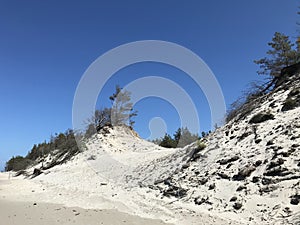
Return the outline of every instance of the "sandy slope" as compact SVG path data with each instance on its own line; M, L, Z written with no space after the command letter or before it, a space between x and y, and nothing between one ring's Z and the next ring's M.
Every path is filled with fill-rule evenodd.
M61 204L67 207L78 207L86 209L102 209L117 210L130 215L153 219L159 219L165 222L179 225L224 224L284 224L297 214L297 206L290 205L290 196L296 193L298 179L287 180L277 185L260 185L268 163L273 156L271 152L265 146L270 139L282 147L282 151L288 151L298 140L287 141L287 137L279 134L282 130L268 134L276 126L280 124L283 128L289 126L290 121L299 128L293 130L294 137L300 135L299 108L285 113L276 114L275 119L256 126L257 131L261 137L265 137L259 144L253 144L255 138L252 132L240 142L238 138L251 129L246 120L237 124L231 123L206 138L207 147L199 153L199 158L194 161L189 161L195 148L195 143L182 149L164 149L137 137L127 128L118 127L111 129L109 134L98 133L85 143L87 150L78 154L69 162L52 168L33 179L14 178L10 181L0 181L0 199L5 198L11 201L36 202L44 207L42 203L55 204ZM255 164L258 160L262 161L261 165L257 166L250 177L239 181L232 178L242 167ZM299 152L295 151L290 157L284 157L284 165L296 175L299 169L294 166ZM174 187L184 189L186 194L182 197L175 195L165 195ZM231 162L231 166L220 164L220 160L227 159L237 155L239 159ZM237 196L236 202L242 203L242 209L233 209L235 202L230 199ZM259 183L252 183L253 176L259 177ZM49 215L53 215L53 205L46 205L50 210ZM18 204L16 208L25 209L27 205ZM282 98L287 93L282 93L275 98ZM69 213L71 209L67 208L64 213ZM240 186L244 188L240 191L236 191ZM94 212L88 210L86 216ZM288 218L284 222L280 216ZM261 188L268 188L264 193ZM8 175L2 174L6 180ZM202 184L203 178L208 180ZM114 216L115 211L109 211ZM93 213L91 221L95 219ZM232 136L226 135L227 131ZM138 222L138 217L133 220ZM250 117L259 111L255 111ZM121 217L125 214L117 214Z
M158 171L172 171L165 174L161 174L157 177L151 176L149 183L154 180L163 180L152 187L165 195L179 188L185 194L177 199L184 208L191 207L197 211L208 211L221 217L233 219L242 224L300 224L299 194L300 184L300 107L287 111L281 110L291 90L299 90L300 83L296 81L288 88L280 89L259 100L256 107L250 114L238 121L233 120L204 139L207 147L196 155L198 157L190 157L189 153L197 146L190 145L186 151L178 150L174 154L154 163ZM273 113L274 118L257 124L251 124L249 120L259 113L267 113ZM152 171L151 165L146 165L136 169L146 175ZM174 165L169 163L175 160L179 161L176 172L172 172Z

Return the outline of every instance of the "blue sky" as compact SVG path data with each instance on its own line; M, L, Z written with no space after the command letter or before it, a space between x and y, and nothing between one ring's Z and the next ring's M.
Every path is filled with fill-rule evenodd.
M72 126L72 106L74 94L80 78L91 63L102 54L119 45L138 40L161 40L173 42L188 48L200 56L213 71L222 88L227 105L234 101L251 81L261 79L256 73L257 67L252 60L264 57L268 48L267 44L271 39L275 31L282 32L294 38L297 34L297 9L299 2L295 0L285 0L243 1L237 0L219 1L215 0L191 1L64 1L30 1L1 0L0 5L0 117L0 166L13 155L25 155L34 144L48 140L51 134L64 131ZM108 105L107 97L118 82L122 87L129 82L142 76L159 75L180 83L191 95L200 113L201 129L209 130L209 109L204 95L187 76L175 68L157 63L144 63L125 68L114 75L105 87L99 98L98 105ZM136 105L140 115L136 118L136 129L145 138L149 136L148 124L150 119L156 116L164 118L168 126L168 132L172 133L178 126L178 116L170 104L160 99L145 99Z

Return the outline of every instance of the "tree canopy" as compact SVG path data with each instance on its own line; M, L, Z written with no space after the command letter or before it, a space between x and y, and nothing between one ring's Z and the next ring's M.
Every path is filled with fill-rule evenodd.
M168 134L166 133L164 137L161 140L159 144L160 146L169 148L184 147L187 145L192 143L199 139L199 136L196 134L192 134L187 127L183 128L178 128L174 134L174 138L173 138ZM158 141L156 140L155 140L156 142Z
M266 52L267 56L263 58L258 60L254 60L255 63L258 64L261 70L258 71L258 74L269 75L271 76L271 79L275 79L280 76L281 70L285 67L289 66L298 62L299 60L299 53L298 48L295 48L295 44L291 42L289 36L285 35L284 34L279 32L275 32L271 42L267 43L271 48Z
M111 114L111 121L112 125L120 125L124 124L128 125L132 127L133 126L135 122L132 118L137 115L137 111L133 111L133 104L131 101L131 94L128 90L123 90L118 84L116 87L115 93L114 93L108 98L110 99L112 103Z
M78 147L73 130L69 129L63 133L55 134L55 136L51 135L49 142L44 142L39 144L35 144L25 157L19 156L12 157L6 164L5 171L17 171L26 169L29 166L33 165L38 159L42 161L45 156L54 152L56 152L57 157L63 157L65 162L66 161L71 158L79 152L80 150Z

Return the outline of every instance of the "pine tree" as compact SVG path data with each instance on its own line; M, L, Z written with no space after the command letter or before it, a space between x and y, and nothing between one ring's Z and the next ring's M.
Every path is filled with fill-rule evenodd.
M198 139L199 139L199 136L196 134L192 134L187 127L181 129L181 134L179 142L177 143L177 147L185 147L185 146L190 144L194 142Z
M179 142L181 137L182 129L180 128L178 128L174 135L174 139L176 143L176 147L177 146Z
M281 33L277 32L276 32L273 37L271 42L267 43L271 48L271 49L267 51L267 55L269 56L258 60L254 60L255 63L259 65L261 70L257 72L259 73L258 74L270 75L272 80L274 80L280 76L280 73L283 68L289 66L298 62L299 60L299 53L297 49L294 49L294 44L290 41L289 37Z
M137 115L137 111L133 111L133 104L131 101L131 94L130 92L126 90L122 90L118 84L116 87L115 93L111 96L108 98L110 99L112 103L111 114L111 119L112 125L120 125L124 124L128 125L132 127L134 124L134 122L131 118Z

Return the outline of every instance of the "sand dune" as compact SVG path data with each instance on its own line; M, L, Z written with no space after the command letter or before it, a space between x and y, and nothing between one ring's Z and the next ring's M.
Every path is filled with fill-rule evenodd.
M300 220L299 207L299 167L300 107L285 112L281 110L290 92L285 87L267 95L253 103L256 107L246 116L229 122L201 140L207 146L201 150L196 142L183 148L167 149L141 139L129 127L121 126L104 129L90 138L83 141L84 150L65 163L44 169L43 165L50 165L56 161L55 153L47 155L44 160L38 159L36 165L26 171L29 177L9 177L8 173L0 173L0 207L4 224L42 224L56 224L174 224L178 225L249 224L289 224L298 225ZM249 122L262 115L273 115L268 119L255 123ZM292 80L290 86L300 88L300 82ZM35 167L41 169L39 176L33 177Z

